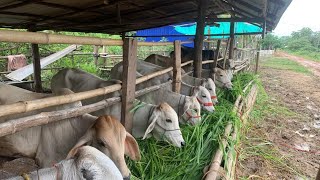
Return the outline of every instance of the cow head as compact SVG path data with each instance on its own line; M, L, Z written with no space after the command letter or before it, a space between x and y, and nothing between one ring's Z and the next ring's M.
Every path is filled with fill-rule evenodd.
M232 79L228 78L226 71L219 68L215 68L214 71L214 80L217 86L219 87L226 88L230 90L232 89L232 85L231 80Z
M177 147L181 147L185 145L185 142L182 136L179 125L178 117L176 113L173 108L166 103L161 103L161 104L152 108L151 109L149 115L150 113L148 120L148 126L143 137L143 139L144 139L150 136L150 132L157 140L165 140Z
M74 156L71 157L74 158L75 166L77 170L77 174L84 179L101 180L106 178L106 176L110 179L119 179L119 180L123 179L121 173L111 159L100 151L90 146L82 146L84 147L77 148L75 151ZM66 172L66 174L71 174L71 172Z
M201 86L195 86L191 95L196 97L201 106L202 109L210 112L214 112L215 109L214 108L212 101L211 96L209 92L205 87Z
M123 177L125 178L130 176L130 172L127 166L124 158L124 154L128 155L132 160L140 160L140 153L138 145L136 141L133 136L128 133L123 126L118 120L113 117L109 116L102 116L97 119L95 123L92 127L88 129L84 136L80 138L80 139L72 149L69 153L67 159L73 156L78 148L86 145L90 145L96 148L108 156L113 161L120 171Z
M201 122L201 107L199 102L198 102L196 97L192 96L186 96L185 99L185 101L183 109L184 113L182 114L182 118L184 122L189 123L193 125L197 124Z
M215 105L219 102L218 101L216 93L216 87L214 81L210 78L206 78L208 79L202 79L201 86L205 87L209 92L210 93L213 104Z

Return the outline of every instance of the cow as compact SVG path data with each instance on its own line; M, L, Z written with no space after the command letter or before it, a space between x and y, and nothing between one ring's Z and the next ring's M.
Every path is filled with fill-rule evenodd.
M137 111L133 113L133 128L132 135L136 138L145 138L153 136L159 140L167 140L174 145L178 147L182 147L185 143L181 134L177 115L175 111L166 103L159 103L158 106L150 104L145 104L145 106ZM68 88L75 92L81 92L89 90L93 90L100 86L94 84L86 85L87 82L90 81L100 84L104 84L103 81L105 80L97 80L97 77L92 76L86 72L87 75L84 79L84 81L82 81L79 74L81 74L81 77L86 75L84 72L76 71L69 69L67 70L63 70L54 75L51 82L52 91L55 92L67 85L67 89ZM100 116L105 114L114 115L117 119L121 119L121 103L117 103L97 111L90 114ZM101 101L105 99L105 96L98 96L98 97L88 99L81 102L85 105ZM162 132L166 132L164 136L162 138ZM69 75L66 77L63 75ZM71 71L67 73L66 71Z
M214 104L217 104L218 102L215 89L216 89L215 85L212 79L210 78L202 80L202 79L192 77L187 75L183 75L181 80L187 84L194 86L199 86L201 85L205 87L209 92L212 98ZM145 61L158 65L164 67L168 67L172 66L172 59L168 57L160 55L154 54L152 54L146 58Z
M163 67L155 65L154 64L138 60L137 63L136 74L136 78L142 77L144 75L152 73L163 69ZM156 77L144 82L139 84L136 86L136 90L140 90L144 88L170 81L171 79L172 81L173 73L171 72L169 72L157 77ZM122 79L123 67L123 65L121 61L120 63L116 64L111 70L110 75L111 79L115 79L120 80Z
M187 75L182 77L182 81L187 84L193 86L202 86L206 88L209 92L211 96L212 101L214 105L218 104L218 100L216 92L216 86L214 82L211 78L205 78L199 79L201 78L195 78Z
M232 89L232 83L230 78L231 77L227 75L226 71L219 68L215 68L213 73L209 70L202 70L202 77L206 78L210 78L214 79L214 81L217 86L218 87L222 88L226 88L230 90Z
M139 100L153 104L157 104L161 102L167 102L177 113L180 118L180 123L184 124L189 122L192 126L201 122L201 117L200 113L201 109L200 105L196 98L197 97L183 95L164 89L160 88L160 89L138 97Z
M87 179L94 180L103 180L107 178L109 180L123 180L121 173L111 159L100 151L93 147L89 146L84 146L78 148L70 159L63 160L52 167L48 168L42 169L28 173L26 173L22 176L12 177L7 180L17 180L34 179L57 180L57 179L62 180L69 180L76 179L83 180Z
M119 169L124 177L128 177L130 172L128 169L124 160L124 151L132 160L140 160L140 155L139 148L137 143L131 135L125 131L124 127L115 118L99 118L85 113L84 115L59 121L44 125L34 127L17 132L14 134L0 137L0 156L11 157L29 157L35 159L40 167L48 167L55 163L64 160L70 150L80 146L79 144L83 145L84 139L91 137L91 141L92 145L106 154L112 159ZM39 99L51 96L50 94L35 93L13 86L0 83L0 104L10 104L23 101ZM68 104L56 106L30 112L1 117L0 118L0 123L14 119L36 114L43 112L50 111L62 110L82 106L81 102L76 102ZM114 139L119 143L108 144L108 146L103 146L103 144L93 142L98 142L102 139ZM74 92L67 89L62 89L55 94L60 95L70 94Z
M181 62L186 62L190 60L194 59L194 48L183 46L181 46ZM215 54L214 50L202 50L202 60L210 60L214 59L214 52ZM170 54L170 57L173 58L174 56L174 52L173 50Z
M212 112L214 111L214 107L211 105L213 104L211 98L210 94L206 88L199 86L189 86L186 84L182 83L182 89L186 89L184 90L190 92L191 87L192 88L192 92L184 95L192 96L196 96L198 100L200 103L202 109L207 111ZM137 72L143 75L146 75L163 69L163 67L155 65L154 64L145 62L138 61L136 62L140 62L136 64L140 64L138 69L138 65L137 67ZM122 71L117 71L118 69L122 70L122 64L118 63L111 71L112 72L111 77L114 79L120 78ZM156 77L156 78L153 85L156 85L168 82L168 73ZM172 85L165 85L167 86L162 86L166 89L170 90L172 89ZM145 86L144 88L148 87L149 86ZM172 72L170 72L171 74L172 76Z

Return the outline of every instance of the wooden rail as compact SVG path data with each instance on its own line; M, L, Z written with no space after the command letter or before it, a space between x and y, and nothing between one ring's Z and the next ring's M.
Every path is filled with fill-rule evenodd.
M0 30L0 41L5 42L25 43L44 44L72 44L91 45L104 46L102 45L113 46L120 46L124 45L122 40L118 40L102 38L95 37L81 36L62 35L39 32L30 32L11 30ZM171 42L138 42L138 46L160 46L173 45L173 43Z
M121 101L121 97L115 97L97 102L89 105L62 110L55 111L49 112L43 112L39 114L29 116L11 120L0 124L0 137L6 135L13 134L16 132L23 130L27 128L33 127L46 124L53 122L58 121L69 118L74 117L80 116L86 113L90 113L104 108L112 105ZM163 83L165 84L152 86L135 92L135 96L137 97L159 89L162 86L167 84Z

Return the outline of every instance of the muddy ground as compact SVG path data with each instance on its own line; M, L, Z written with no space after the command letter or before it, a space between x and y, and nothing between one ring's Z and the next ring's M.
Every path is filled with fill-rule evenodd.
M260 147L264 146L274 152L274 157L266 155L264 152L257 150L256 154L251 154L237 164L237 178L242 179L276 179L314 179L318 170L320 162L320 63L297 57L281 52L275 56L285 57L291 60L295 61L308 68L313 74L309 75L288 70L281 70L263 66L263 61L260 70L260 78L262 79L263 85L269 97L269 103L274 103L280 108L288 109L289 113L278 113L265 115L262 120L258 122L252 121L252 125L245 138L249 139L250 143L242 143L241 148L242 153L247 153L248 149L255 147ZM286 165L278 166L274 159L279 159Z

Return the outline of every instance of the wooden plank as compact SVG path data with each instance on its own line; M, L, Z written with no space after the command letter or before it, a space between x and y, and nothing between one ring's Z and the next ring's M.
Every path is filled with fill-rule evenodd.
M32 57L33 61L33 65L34 77L33 75L34 81L34 86L35 92L42 92L42 87L41 76L41 72L40 57L38 44L31 44Z
M205 18L206 13L207 1L205 0L199 0L198 9L197 25L196 30L195 40L194 47L195 45L194 52L194 76L198 78L201 78L202 64L202 53L204 36Z
M98 65L99 51L99 46L94 45L93 48L94 62L96 66Z
M78 45L72 45L60 51L42 59L40 61L41 68L45 67L46 66L63 57L79 47ZM5 76L9 79L16 81L20 81L32 74L34 69L33 64L28 64L30 65L24 66L24 67L14 71L7 75Z
M176 40L174 42L174 48L175 58L173 62L173 83L172 90L177 93L180 93L181 87L181 45L180 41Z
M137 45L137 40L135 39L130 39L126 38L124 41L123 50L123 60L122 89L122 95L121 116L121 122L125 127L128 132L131 133L132 129L132 121L133 115L129 112L133 107L133 103L135 99L135 87L136 77Z

